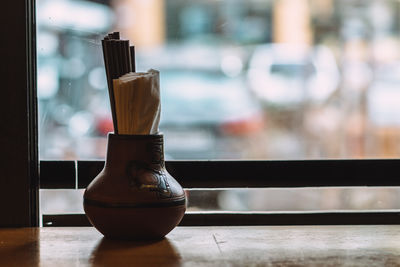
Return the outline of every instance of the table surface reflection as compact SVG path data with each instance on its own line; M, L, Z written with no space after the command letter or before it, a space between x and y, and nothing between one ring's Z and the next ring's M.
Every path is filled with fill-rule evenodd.
M92 227L50 228L0 228L0 266L277 266L400 266L400 226L394 225L373 225L369 226L265 226L219 227L179 227L174 230L162 240L151 242L139 242L110 240L106 239Z

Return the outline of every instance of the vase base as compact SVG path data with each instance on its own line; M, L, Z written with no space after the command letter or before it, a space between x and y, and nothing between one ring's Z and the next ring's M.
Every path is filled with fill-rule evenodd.
M181 220L187 207L183 205L168 207L137 208L115 207L101 207L84 203L84 210L91 224L107 238L115 239L138 240L150 240L161 239L171 231Z

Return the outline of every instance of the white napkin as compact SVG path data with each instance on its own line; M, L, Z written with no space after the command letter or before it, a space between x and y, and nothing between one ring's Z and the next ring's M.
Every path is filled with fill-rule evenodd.
M154 134L158 133L158 129L160 118L161 105L160 102L159 77L159 71L151 69L147 72L141 73L135 73L131 72L124 75L117 79L113 79L113 84L118 132L119 134L142 135Z

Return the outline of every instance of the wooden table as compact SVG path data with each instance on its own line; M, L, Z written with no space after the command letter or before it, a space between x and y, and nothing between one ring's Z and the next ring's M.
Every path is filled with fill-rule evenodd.
M178 227L163 240L156 242L139 242L117 241L104 239L94 228L89 227L67 228L40 228L0 229L0 266L160 266L400 266L400 226L381 226L262 226L240 227Z

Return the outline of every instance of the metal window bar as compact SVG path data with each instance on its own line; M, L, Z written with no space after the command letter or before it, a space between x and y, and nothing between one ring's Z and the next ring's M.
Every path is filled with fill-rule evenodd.
M345 186L400 186L400 181L397 174L397 170L400 165L400 159L370 159L368 160L316 160L282 161L167 161L166 166L168 170L181 184L185 188L229 188L308 187ZM184 226L203 225L312 225L335 224L398 224L400 220L400 211L358 212L339 211L327 212L317 211L319 212L190 212L185 215L180 225ZM72 189L85 188L103 168L105 161L40 161L40 189ZM43 226L86 226L91 225L84 214L65 214L61 215L43 214Z

